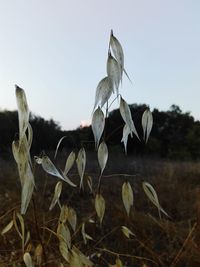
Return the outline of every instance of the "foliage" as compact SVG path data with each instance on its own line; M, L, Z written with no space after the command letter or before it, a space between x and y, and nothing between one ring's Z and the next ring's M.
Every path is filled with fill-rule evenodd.
M141 177L133 186L133 178L137 175L124 173L107 175L105 173L110 155L108 141L114 140L113 136L120 128L120 137L118 141L123 143L123 148L126 154L128 139L146 146L152 129L154 116L148 107L139 105L139 112L135 113L134 106L130 106L121 95L123 74L130 80L124 65L124 53L121 44L111 30L108 52L108 56L106 68L107 76L101 80L97 86L92 119L91 131L94 136L93 148L99 165L95 170L94 179L87 172L88 157L86 147L81 139L77 145L77 150L70 153L66 159L66 164L58 167L57 156L64 143L72 133L59 136L62 132L57 124L52 120L46 122L42 119L30 115L28 104L24 90L16 86L16 97L18 109L18 134L12 144L12 152L16 163L21 185L21 202L0 218L9 217L8 223L2 229L1 233L6 243L6 237L11 232L17 237L10 243L20 247L19 251L9 263L13 266L24 263L27 267L40 266L48 266L51 261L58 266L77 267L108 266L138 266L166 266L166 262L174 266L180 261L184 250L197 227L197 222L193 223L191 228L179 251L166 261L165 257L154 252L153 245L149 246L146 241L141 238L142 233L135 229L135 216L136 188L146 194L147 199L151 201L151 207L158 209L158 215L150 216L150 222L155 221L157 226L169 237L168 227L171 219L160 200L159 187L152 185L152 181L141 181ZM193 135L193 131L186 131L187 125L190 129L194 121L189 115L185 116L177 106L172 106L171 110L166 114L165 123L165 129L157 127L159 134L164 135L167 128L169 138L174 138L165 140L164 146L170 145L179 147L180 143L174 143L175 136L182 141L182 133L186 134L189 140ZM122 177L123 182L116 190L120 188L123 208L118 214L120 221L115 215L115 211L119 206L117 198L108 200L108 195L105 195L105 177ZM34 163L30 154L34 139L46 138L44 143L52 141L59 137L55 146L54 163L44 150L45 145L41 143L41 152L39 156L34 156ZM37 186L42 184L36 182L36 172L39 168L42 177L52 176L54 180L60 178L59 182L54 183L54 193L50 192L51 201L45 196L48 180L44 182L43 194L40 187L37 193ZM118 240L123 241L129 252L117 250L125 248L116 244L113 248L106 247L103 242L108 236ZM117 125L113 134L113 129L109 132L109 122L113 114L121 117L121 125ZM79 213L73 205L82 197L79 207L89 198L90 202L85 208L89 212ZM119 98L119 110L109 114L109 108ZM88 139L89 133L79 128L79 133ZM173 132L173 123L177 120L182 122L176 126L176 133ZM165 147L169 157L174 150ZM133 245L134 249L128 248L127 238ZM57 210L56 217L51 218L52 210ZM114 184L117 185L116 181L109 186L110 193ZM65 189L68 195L67 200L63 197ZM33 215L33 222L30 218L31 211ZM45 218L47 210L51 213ZM152 231L161 231L152 227ZM120 239L122 233L126 239ZM8 266L8 262L1 263ZM40 134L36 135L39 128ZM71 201L72 197L77 201Z

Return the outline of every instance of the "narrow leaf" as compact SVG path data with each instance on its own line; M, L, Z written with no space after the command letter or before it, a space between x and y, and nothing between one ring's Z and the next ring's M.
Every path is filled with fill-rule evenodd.
M16 214L19 221L20 222L21 230L22 239L24 239L25 233L24 219L22 218L24 217L20 216L22 215L17 212L17 214Z
M125 182L122 186L122 197L123 203L125 207L128 217L130 212L131 206L133 206L133 192L131 186L129 182Z
M102 108L109 99L114 89L112 88L114 88L111 78L106 76L106 77L101 80L98 85L96 89L95 102L94 107L94 111L98 104Z
M34 255L34 257L36 261L37 266L41 266L42 262L43 252L43 248L41 244L38 244L36 247Z
M124 56L123 49L120 43L117 38L113 35L113 31L111 31L110 41L110 45L114 55L116 59L120 66L121 70L121 77L124 69Z
M25 254L24 252L23 259L26 266L27 267L34 267L34 265L31 257L29 253L30 252L26 252Z
M66 161L64 172L64 173L66 176L72 167L75 161L75 157L76 157L75 153L72 151L69 155Z
M44 155L42 157L42 167L47 173L57 177L63 180L64 180L63 176L62 176L53 163L48 156Z
M95 110L95 111L92 118L92 129L94 136L95 142L95 146L97 150L99 143L99 142L102 135L104 129L105 123L104 113L102 111L100 107L99 106L97 110Z
M151 111L148 109L144 111L142 118L142 122L143 134L143 138L146 143L147 143L150 133L152 129L153 123L153 117Z
M68 218L68 209L67 205L63 205L61 208L59 219L60 222L62 223L66 223L66 222Z
M90 235L86 234L85 229L85 223L82 223L81 231L84 242L85 246L87 244L87 240L93 240L93 239Z
M124 144L125 153L127 154L127 147L128 137L130 133L131 135L131 131L128 125L126 123L123 128L123 136L121 142L125 143Z
M60 241L62 241L66 242L69 249L71 248L71 235L69 229L66 224L62 223L59 223L57 230L57 234Z
M71 207L69 207L68 210L68 218L67 218L69 223L71 226L74 232L75 232L77 223L77 215L75 210Z
M59 148L61 143L62 143L63 139L64 139L68 136L64 136L61 138L60 139L57 145L54 156L54 160L56 158L57 154Z
M95 203L95 209L98 216L100 220L100 224L102 224L103 219L105 211L105 201L102 195L100 194L96 194Z
M130 236L135 236L135 235L130 229L125 226L122 226L122 231L124 235L128 238L130 238Z
M62 256L68 263L69 261L70 256L68 247L66 242L62 241L60 241L59 244L59 249Z
M31 169L30 164L28 164L26 170L25 174L24 175L24 183L22 185L21 202L21 214L25 214L31 199L33 193L34 187L34 177Z
M103 142L99 145L98 152L98 160L101 170L101 174L102 174L105 168L108 158L108 150L107 146L105 142Z
M24 245L25 247L28 243L30 239L30 231L28 231L26 235L26 239L25 240Z
M91 176L87 176L87 183L90 190L90 193L93 193L93 186L92 177Z
M52 210L56 204L59 200L60 194L61 196L62 186L62 182L60 181L58 182L57 183L55 187L54 194L54 195L50 205L49 210Z
M26 131L28 126L29 118L29 110L27 102L26 97L24 90L16 85L16 92L15 90L16 96L18 110L19 126L19 136L20 136L19 140L21 140L25 134Z
M122 79L122 74L120 65L114 57L109 53L108 59L107 62L107 74L111 81L112 81L113 87L113 89L114 87L118 96L119 90L119 86L120 82Z
M85 265L83 265L79 256L76 252L72 249L69 260L69 267L82 267Z
M13 220L11 220L4 228L1 233L1 235L3 235L9 231L10 231L13 226Z
M81 148L79 151L76 161L77 165L77 167L80 179L80 189L83 188L83 179L85 170L86 162L86 153L84 148Z
M145 193L149 199L158 209L159 216L161 219L161 212L167 216L170 217L163 209L160 205L157 194L155 190L152 185L147 182L144 182L142 183L143 189Z
M62 174L59 172L53 163L49 158L48 156L44 155L43 155L41 159L37 158L37 163L38 161L40 165L41 164L43 169L48 173L61 179L68 183L70 185L74 187L76 187L76 185L71 181L70 180L67 176L62 173Z
M66 176L63 172L62 174L65 182L66 182L73 187L74 187L78 186L72 182L68 177L69 176ZM62 171L61 170L61 172L62 172Z
M132 119L131 112L129 107L125 100L121 97L120 100L120 113L124 121L127 125L129 127L130 131L134 133L139 140L140 140L140 139L137 133L134 123Z
M32 127L30 123L28 123L28 141L27 139L28 146L28 148L29 152L32 144L33 136L33 131Z
M90 267L94 266L93 264L86 255L83 254L77 247L73 246L73 250L79 257L80 262L81 260L82 266L86 267Z

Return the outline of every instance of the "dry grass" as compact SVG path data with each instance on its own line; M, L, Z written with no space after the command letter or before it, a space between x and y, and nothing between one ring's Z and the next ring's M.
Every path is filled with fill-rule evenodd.
M188 162L174 162L145 159L137 159L130 157L111 155L102 181L101 192L106 201L106 210L101 229L96 217L94 206L94 197L86 186L86 191L80 195L77 189L72 189L65 183L60 203L73 207L78 214L78 229L72 236L72 243L84 253L91 256L95 266L108 266L108 262L113 265L118 255L125 266L178 266L196 267L200 265L200 163ZM24 217L26 230L30 230L31 238L25 249L34 255L36 246L42 243L43 249L41 266L58 266L62 262L64 266L68 266L58 250L58 238L49 230L56 231L60 210L57 205L50 213L48 209L50 204L57 179L47 175L41 170L40 166L36 166L35 173L37 189L27 213ZM20 205L20 185L15 164L11 162L1 161L0 184L1 189L0 202L0 227L1 231L12 218L14 210L19 211ZM14 228L1 237L0 248L0 266L24 266L20 240ZM161 205L171 217L169 220L164 214L160 221L157 209L150 203L143 191L141 185L143 180L152 184L158 194ZM121 187L125 180L129 180L134 192L134 207L131 211L130 218L127 217L121 198ZM95 185L97 182L98 166L93 154L90 154L87 161L87 174L91 175ZM86 222L86 231L94 240L85 245L82 238L80 228L82 222ZM130 239L126 238L121 231L122 224L126 226L136 235ZM77 183L79 179L74 168L70 177ZM88 222L88 218L92 218L97 222L93 224Z

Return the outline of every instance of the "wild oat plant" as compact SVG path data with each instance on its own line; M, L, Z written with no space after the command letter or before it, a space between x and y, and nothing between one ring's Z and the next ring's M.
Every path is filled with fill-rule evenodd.
M106 142L106 133L105 126L108 113L114 101L118 102L121 116L124 122L121 141L124 145L125 155L127 151L127 140L135 135L137 139L147 143L153 124L152 112L147 108L142 115L141 125L143 130L143 136L139 135L135 126L128 103L122 96L122 82L124 74L131 81L125 69L123 48L111 30L106 67L106 76L97 84L94 106L92 113L92 128L99 167L97 171L97 179L92 179L92 175L86 174L86 163L87 159L85 147L81 147L77 154L73 151L68 155L64 169L59 169L54 162L58 153L60 145L65 136L59 140L53 160L43 151L40 156L35 156L33 163L30 153L34 133L29 122L29 108L24 90L16 86L16 97L18 110L19 128L19 139L12 142L12 152L17 165L21 186L21 210L14 209L10 220L1 232L3 238L12 233L20 242L19 253L10 260L2 261L2 266L59 266L80 267L103 266L117 267L128 266L164 266L149 248L147 244L142 243L134 231L133 219L134 215L134 192L131 180L124 174L120 174L124 179L119 197L119 202L123 203L124 209L121 214L116 216L117 221L119 216L125 218L118 223L123 221L124 225L118 225L108 230L104 220L108 207L113 206L112 198L106 200L102 186L102 180L104 171L108 162L109 152ZM49 207L52 214L52 227L44 221L42 225L39 217L43 214L38 215L35 197L38 189L34 176L36 165L41 165L42 169L49 175L56 176L59 180L56 184ZM89 195L92 199L90 203L93 211L89 215L81 214L61 197L64 192L64 186L71 187L71 192L77 193L77 201L81 201L80 194L84 199ZM158 211L158 216L155 220L162 228L162 213L166 220L170 217L160 204L158 196L153 186L147 181L141 182L141 188ZM113 239L120 238L115 242L121 242L125 244L133 244L132 254L125 251L121 252L114 248L106 247L106 238L113 235ZM30 214L26 216L28 209L33 209L33 222L37 231L37 237L34 231L26 223L30 218ZM70 171L76 164L79 181L70 176ZM170 265L175 266L179 254ZM41 237L45 231L46 241ZM60 212L55 218L55 210ZM48 210L43 210L44 215ZM49 200L43 199L44 203Z

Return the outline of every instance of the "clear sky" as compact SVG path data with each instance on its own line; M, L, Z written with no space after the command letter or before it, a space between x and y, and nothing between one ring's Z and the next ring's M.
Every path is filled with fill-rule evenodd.
M183 111L189 111L196 119L200 119L200 0L194 0L75 0L71 1L65 0L1 0L0 5L0 109L16 109L15 91L14 83L25 89L30 109L34 113L48 119L52 118L60 123L63 129L73 129L78 127L82 120L90 120L93 107L96 87L98 83L106 74L106 67L107 53L110 30L113 29L115 35L120 41L123 47L125 55L125 67L133 82L132 86L124 76L123 87L121 91L122 95L129 104L136 103L146 103L152 108L158 108L165 111L173 104L179 105Z

